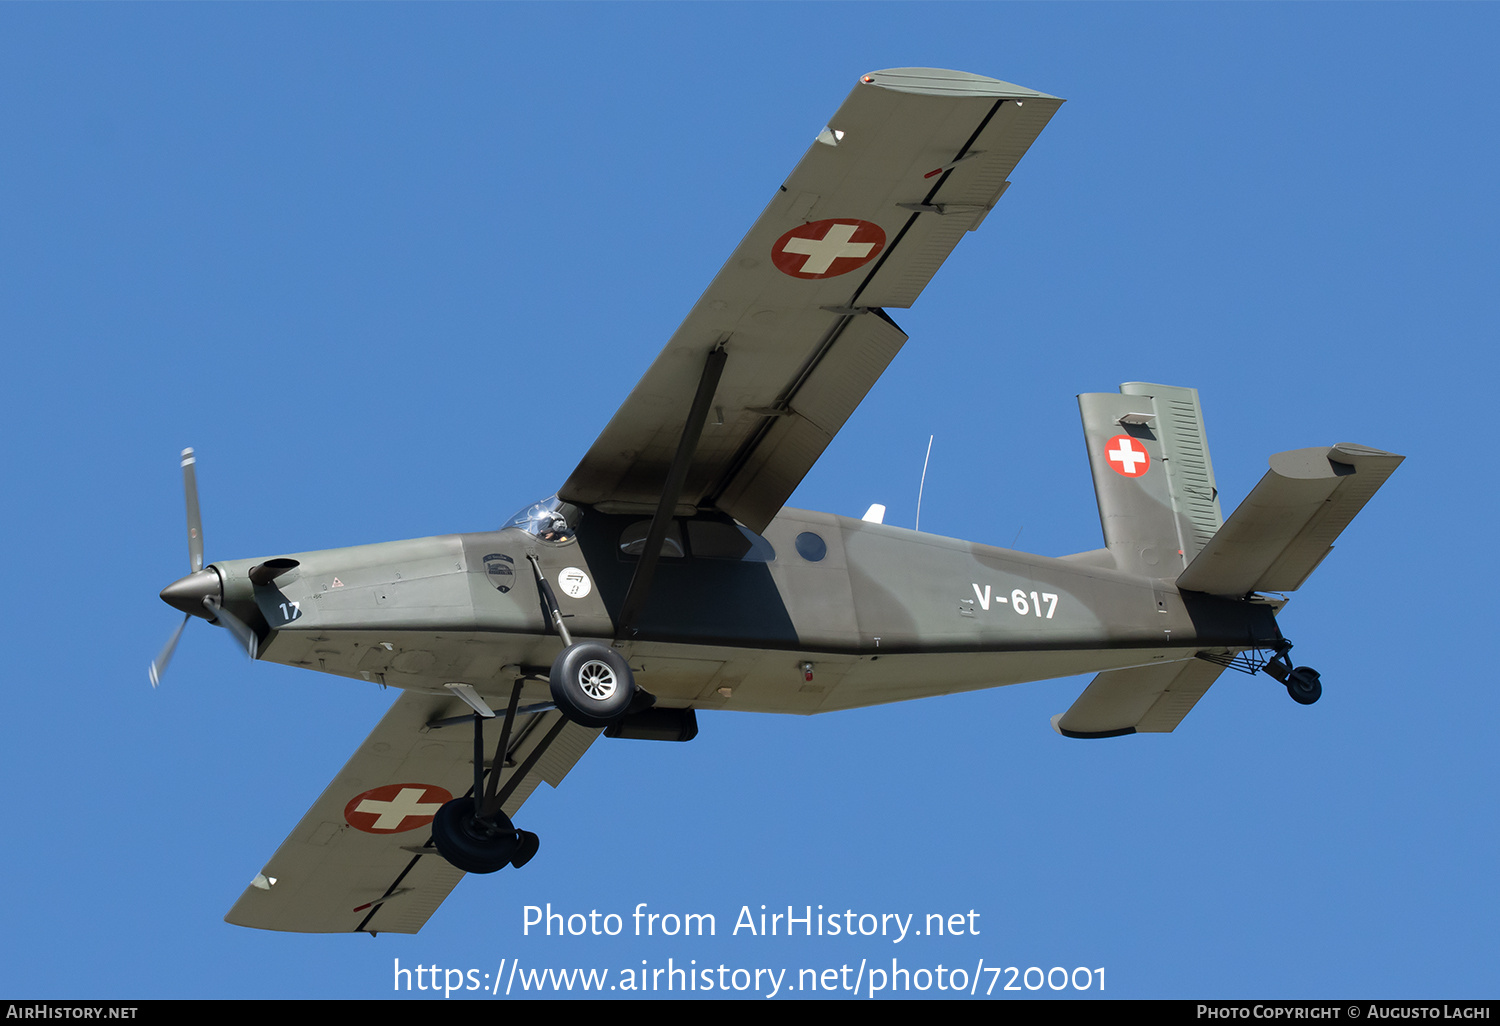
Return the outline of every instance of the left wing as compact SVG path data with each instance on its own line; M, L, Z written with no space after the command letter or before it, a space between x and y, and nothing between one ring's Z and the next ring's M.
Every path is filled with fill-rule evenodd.
M613 511L652 511L662 497L696 391L715 386L676 504L681 513L716 507L757 532L770 522L908 337L880 308L910 306L966 231L976 229L1009 185L1007 177L1063 100L983 76L933 69L896 69L864 75L559 492L560 498ZM716 383L704 369L720 346L727 355Z
M472 787L473 731L468 722L432 729L431 723L469 711L451 697L404 691L225 917L228 923L262 929L297 932L417 932L465 874L445 861L431 845L429 823L442 801L469 793ZM601 731L568 722L502 806L512 816L542 780L556 787ZM562 714L550 710L517 719L501 788L556 725ZM486 732L492 745L498 737L498 720Z

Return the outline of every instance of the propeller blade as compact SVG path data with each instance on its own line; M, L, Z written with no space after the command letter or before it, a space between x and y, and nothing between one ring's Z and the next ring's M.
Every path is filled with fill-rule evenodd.
M202 569L204 564L202 528L195 471L195 455L192 447L182 450L181 463L183 474L186 506L189 549L191 571L196 572Z
M204 598L204 604L210 611L216 620L225 626L232 634L251 660L256 659L258 648L258 639L252 630L241 620L217 602L212 597Z
M177 645L191 615L184 618L166 645L152 663L149 670L149 678L153 688L157 687L175 651Z

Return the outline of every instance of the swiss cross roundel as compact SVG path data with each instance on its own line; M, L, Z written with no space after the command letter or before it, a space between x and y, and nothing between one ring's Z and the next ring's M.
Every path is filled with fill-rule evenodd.
M368 833L385 834L408 831L428 825L444 803L453 797L447 790L437 786L418 783L401 783L384 785L361 793L348 802L344 811L345 820L355 828Z
M1124 476L1133 478L1142 477L1150 466L1150 458L1143 444L1130 436L1122 434L1110 439L1105 449L1106 460L1111 468Z
M802 279L820 279L838 276L854 270L874 259L883 249L886 239L884 229L873 223L852 218L822 220L800 225L783 234L772 247L772 259L775 266L785 274Z

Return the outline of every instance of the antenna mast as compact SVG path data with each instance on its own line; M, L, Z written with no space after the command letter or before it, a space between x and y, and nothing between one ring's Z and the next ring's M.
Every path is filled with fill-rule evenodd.
M925 487L925 478L927 471L934 436L930 435L921 478L918 494L915 530L920 530L920 514L923 490Z

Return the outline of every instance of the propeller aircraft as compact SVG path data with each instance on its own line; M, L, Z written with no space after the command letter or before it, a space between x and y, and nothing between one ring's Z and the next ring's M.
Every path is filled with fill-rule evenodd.
M812 714L1078 674L1096 675L1053 728L1071 738L1173 731L1225 669L1268 674L1302 705L1318 701L1321 675L1292 661L1276 615L1403 457L1347 442L1277 454L1261 482L1227 519L1222 517L1196 390L1141 382L1078 396L1105 546L1055 559L883 524L879 506L859 520L782 505L908 339L887 311L911 306L963 235L980 227L1008 187L1010 174L1064 101L980 75L933 69L895 69L864 74L557 494L524 508L498 530L205 564L194 452L183 453L191 573L160 592L185 617L149 671L158 685L187 622L197 617L227 629L250 657L401 689L391 708L229 911L229 923L287 932L417 932L464 875L523 866L539 852L539 838L512 821L541 781L556 787L599 736L684 742L697 735L697 710Z

